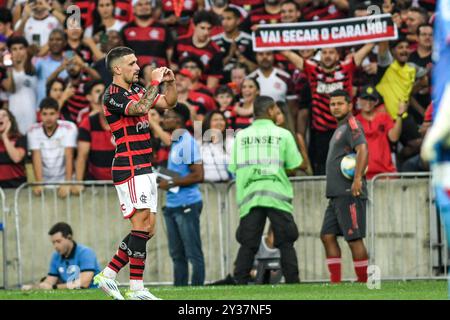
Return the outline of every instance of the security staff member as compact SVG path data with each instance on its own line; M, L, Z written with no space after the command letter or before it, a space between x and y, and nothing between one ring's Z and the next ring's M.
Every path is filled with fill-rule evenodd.
M237 202L240 209L240 222L236 234L236 239L241 245L237 256L234 273L235 281L239 284L247 284L250 279L250 271L263 234L266 218L268 217L273 228L275 240L275 247L280 249L281 257L281 266L286 283L299 283L299 275L297 257L293 244L298 237L298 230L292 214L293 208L292 204L293 188L287 176L301 166L303 160L299 152L293 136L288 130L275 125L275 120L280 111L272 98L265 96L260 96L255 99L254 106L254 116L255 120L251 126L237 133L233 149L229 171L236 174L236 182Z

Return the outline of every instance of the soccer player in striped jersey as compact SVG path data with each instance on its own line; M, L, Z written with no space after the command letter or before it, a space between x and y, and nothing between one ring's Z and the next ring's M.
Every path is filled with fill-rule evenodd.
M131 231L122 241L118 250L106 268L94 278L95 283L109 295L116 299L124 299L118 288L115 278L120 270L129 262L130 266L130 288L125 295L127 299L138 300L154 300L158 299L143 286L143 277L146 255L146 243L153 236L156 219L157 197L156 175L152 172L150 135L148 115L151 108L156 107L167 109L173 108L177 101L177 94L174 73L169 69L164 67L152 70L152 80L149 86L145 88L137 84L139 77L139 69L136 56L133 50L127 47L116 47L109 52L106 59L107 65L113 76L113 82L106 90L104 97L104 112L114 137L117 147L112 166L112 177L118 194L123 217L131 221ZM166 85L164 94L159 94L159 86L162 82Z

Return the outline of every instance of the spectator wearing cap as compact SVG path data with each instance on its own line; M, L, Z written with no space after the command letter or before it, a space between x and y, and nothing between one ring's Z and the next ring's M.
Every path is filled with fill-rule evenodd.
M402 103L409 104L414 85L419 77L427 75L423 68L416 68L416 66L408 62L410 53L408 41L404 38L401 38L391 43L385 42L379 43L378 60L378 79L380 79L376 87L377 90L383 98L386 109L392 119L396 120L400 116L404 117L402 125L402 134L400 140L404 148L401 151L399 161L401 162L419 153L422 140L418 128L417 124L412 116L406 112L400 112L399 107Z
M182 103L188 106L191 116L189 120L196 121L202 121L206 113L206 109L204 105L198 101L201 97L196 91L192 90L192 81L193 77L191 73L188 69L182 69L177 72L176 77L176 83L178 95L178 102Z
M190 56L182 60L179 65L180 69L185 69L189 70L191 74L192 86L192 90L197 93L196 102L203 104L208 111L215 110L217 106L212 93L211 93L210 89L201 82L202 75L204 70L204 66L202 62L198 57L194 56Z
M196 12L193 18L194 30L192 35L186 35L178 39L173 56L173 62L177 64L181 64L181 60L188 57L197 57L204 64L204 72L201 80L206 83L207 87L211 90L213 90L217 87L222 76L223 69L222 54L221 50L216 43L211 40L211 29L213 25L213 20L212 15L208 12L203 10Z
M401 134L403 117L397 117L395 123L386 111L384 107L380 102L380 98L376 90L373 86L366 86L362 91L358 98L358 105L361 111L356 117L360 122L363 127L370 152L369 153L368 171L366 175L367 179L372 179L376 174L383 173L395 172L397 171L393 161L391 150L391 144L397 143ZM402 103L399 107L399 113L406 112L406 104Z
M224 70L224 77L223 82L230 82L230 72L237 63L241 63L247 66L248 70L253 70L257 67L255 63L255 56L252 47L252 39L250 35L244 32L239 30L239 27L241 19L241 13L237 8L231 7L227 7L223 13L222 25L224 30L225 31L211 38L220 48L224 57L223 60Z
M150 0L132 0L135 19L123 27L122 32L124 44L134 50L140 66L147 64L155 63L159 66L168 66L173 54L173 41L172 36L167 26L155 20L152 14L152 5Z
M202 196L200 192L198 183L203 182L204 174L199 146L184 126L186 122L190 117L189 109L181 103L174 108L165 112L163 122L164 128L172 134L172 139L167 168L174 173L170 181L160 179L159 188L167 190L166 205L164 212L164 218L166 223L170 255L173 262L174 286L186 286L189 282L189 272L188 261L192 267L191 285L203 285L205 277L205 266L200 234L200 216L202 208Z

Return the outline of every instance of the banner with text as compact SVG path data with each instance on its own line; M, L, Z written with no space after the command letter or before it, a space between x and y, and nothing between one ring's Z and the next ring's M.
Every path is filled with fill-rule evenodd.
M397 28L390 14L382 14L363 17L313 22L274 24L267 24L259 25L258 29L252 33L253 41L253 49L256 51L279 50L302 49L348 46L388 40L394 40L398 38L398 33Z

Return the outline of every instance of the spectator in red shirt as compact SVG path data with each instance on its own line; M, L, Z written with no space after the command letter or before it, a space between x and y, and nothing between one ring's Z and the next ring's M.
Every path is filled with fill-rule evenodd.
M21 135L18 129L17 123L13 114L9 110L3 109L0 112L0 187L5 188L16 188L26 181L26 175L24 163L24 159L26 154L26 137Z
M195 91L197 94L195 101L196 101L204 105L207 111L218 109L212 93L204 84L200 82L204 68L203 64L199 58L195 56L191 56L182 60L180 63L180 69L187 69L190 71L192 78L192 91Z
M300 0L301 8L302 6L303 19L307 21L316 21L331 20L345 18L349 9L349 0Z
M194 31L192 36L187 35L179 38L173 54L173 63L179 63L183 59L187 57L198 57L204 66L204 70L203 81L205 81L208 88L213 90L217 87L222 76L223 68L222 55L221 50L216 43L212 41L210 37L213 24L212 15L206 11L198 11L193 18L194 26Z
M384 105L380 105L380 96L374 87L369 86L363 89L359 97L358 102L361 111L356 117L360 122L364 130L365 136L368 144L369 154L368 170L366 175L367 179L372 179L376 174L383 173L395 172L397 171L392 158L391 147L391 143L396 143L399 139L401 134L403 117L399 116L394 122L390 116L385 110ZM403 103L399 107L399 113L402 114L406 111L407 105Z
M297 68L305 73L308 79L311 92L312 102L310 108L311 124L309 152L315 176L325 174L325 166L328 150L328 146L337 124L335 119L331 114L329 107L329 94L338 88L347 91L352 98L353 94L353 74L356 67L361 65L362 62L374 47L374 43L368 43L356 52L348 57L344 60L340 60L339 51L335 48L323 48L321 51L320 63L314 60L306 59L299 55L291 51L283 53ZM301 133L306 132L306 124L307 118L302 111L300 120L297 124L297 131Z
M125 46L129 47L135 51L139 66L155 62L159 66L168 66L173 53L173 39L168 27L160 22L155 20L152 14L152 6L150 0L133 0L135 19L131 22L123 27L122 33Z
M241 29L245 32L250 33L255 30L256 26L260 24L272 24L279 23L281 18L281 6L279 0L264 0L264 6L260 8L257 8L251 11L245 20L241 23Z
M182 36L188 33L189 27L189 23L192 17L198 9L199 5L202 1L198 0L162 0L162 11L164 16L161 22L167 25L172 29L175 29L178 36Z

